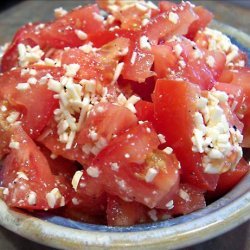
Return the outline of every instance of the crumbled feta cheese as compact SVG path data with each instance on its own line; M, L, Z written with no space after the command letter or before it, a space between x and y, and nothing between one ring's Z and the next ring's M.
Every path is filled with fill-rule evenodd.
M28 204L32 206L32 205L36 205L37 197L37 196L36 192L32 191L30 191L30 193L28 195Z
M29 179L25 173L23 172L17 172L17 179L23 179L28 181Z
M114 85L115 84L119 77L122 71L124 66L124 62L122 62L118 64L115 70L112 82L109 84Z
M26 67L31 64L38 62L41 59L44 54L44 52L40 49L39 45L38 45L34 47L30 47L28 44L27 46L21 43L19 44L18 45L18 50L19 58L18 56L19 64L22 67Z
M206 62L209 67L212 68L215 66L215 60L213 56L209 56L206 58Z
M77 191L77 188L81 178L83 174L83 171L76 171L72 179L72 182L71 183L74 190Z
M179 196L184 200L187 202L190 201L190 196L189 195L185 190L181 189L179 191Z
M173 149L170 147L165 147L167 148L163 149L163 153L164 152L169 155L173 153Z
M75 77L80 68L80 65L78 64L71 64L67 65L63 65L63 66L66 71L65 75L69 77Z
M155 222L158 221L157 212L155 209L153 209L149 211L148 214L151 220Z
M208 28L205 28L204 33L209 36L208 43L208 49L211 50L218 50L225 53L226 55L226 64L228 65L236 58L239 53L239 48L235 45L232 44L230 38L225 35L221 32L220 31Z
M144 34L144 36L141 36L140 39L140 48L143 49L151 50L151 46L149 41L148 38L148 36L147 38Z
M50 208L54 208L58 200L62 198L62 196L58 188L54 188L54 189L50 191L50 192L46 194L46 199L48 204Z
M149 168L145 176L145 181L149 183L150 182L152 182L158 173L159 171L157 169L153 168Z
M99 13L94 12L93 15L94 19L98 21L103 22L104 21L104 17L103 16L98 14Z
M209 91L207 97L201 97L197 99L197 107L198 111L194 115L194 121L195 127L193 131L193 137L191 138L193 145L192 151L196 152L203 153L202 164L205 172L212 174L219 174L234 168L240 159L242 155L242 150L239 145L242 141L242 136L238 130L235 131L230 125L227 120L226 114L220 105L228 102L228 96L225 92L213 90ZM225 160L233 154L235 161L229 166L225 164Z
M166 139L164 135L162 134L158 134L158 137L161 143L161 144L166 143Z
M30 87L29 83L18 83L16 87L16 89L23 91L24 91L30 88Z
M20 143L16 141L11 141L9 144L9 148L14 149L19 149L20 145Z
M15 111L11 112L9 116L6 118L7 122L11 124L15 123L20 115L20 113Z
M171 200L166 204L166 208L169 210L173 209L174 207L174 202L175 201Z
M84 31L80 30L75 30L75 33L80 40L85 40L89 37L88 36Z
M179 18L178 14L174 13L175 12L170 12L169 15L169 21L173 23L173 24L177 24L179 20Z
M128 159L129 157L130 159L130 154L127 153L123 156Z
M61 7L54 9L54 12L55 18L60 18L64 16L68 13L66 10Z
M180 44L177 44L173 47L174 49L175 54L179 57L181 54L183 50Z
M100 172L98 168L96 167L91 167L93 166L87 168L87 174L92 177L94 178L98 178L100 174Z
M117 172L119 170L119 166L118 163L114 162L113 164L111 161L110 165L112 170Z

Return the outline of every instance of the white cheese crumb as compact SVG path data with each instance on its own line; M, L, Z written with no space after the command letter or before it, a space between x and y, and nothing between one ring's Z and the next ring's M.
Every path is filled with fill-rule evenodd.
M25 173L23 172L17 172L17 179L23 179L28 181L29 179Z
M6 119L8 123L12 124L17 121L17 120L20 115L20 113L15 111L11 112L10 114Z
M129 157L130 159L130 154L127 153L123 156L128 159Z
M162 134L158 134L158 137L161 143L161 144L166 143L166 139L164 135Z
M103 22L104 21L104 17L101 15L95 12L93 14L94 19L98 21Z
M4 188L3 191L3 195L9 195L9 189L8 188Z
M28 195L28 204L32 206L33 205L35 205L37 200L37 196L36 192L32 191L30 191L30 193Z
M20 143L16 141L11 141L9 144L9 148L14 149L19 149L20 145Z
M166 204L166 208L169 210L173 209L174 207L174 202L175 201L171 200Z
M65 75L69 77L75 77L80 68L80 65L78 64L71 64L67 65L63 65L63 66L66 71Z
M118 163L114 162L113 164L111 161L110 165L112 170L117 172L119 170L119 166Z
M149 216L152 220L153 221L155 222L158 221L157 212L155 209L153 209L149 211L148 214Z
M184 200L187 202L190 201L190 197L188 193L182 189L180 189L179 192L179 196Z
M183 50L180 44L177 44L173 47L174 49L175 54L179 57L181 54Z
M209 67L212 68L215 66L215 60L213 56L209 56L206 58L206 62Z
M80 30L75 30L75 33L80 40L85 40L89 37L88 36L84 31Z
M89 43L84 45L83 45L78 48L83 51L83 52L87 54L91 52L92 50L93 52L93 48L91 44Z
M19 91L24 91L30 88L30 87L29 83L18 83L16 87L16 89L21 90Z
M6 112L7 111L7 107L4 105L2 105L0 109L1 109L2 112Z
M173 23L173 24L177 24L179 20L179 18L178 14L174 13L175 12L170 12L169 15L169 21Z
M165 147L167 148L163 149L163 153L164 152L169 155L173 153L173 149L170 147Z
M74 190L77 191L77 188L81 178L83 174L83 171L76 171L72 179L72 182L71 183Z
M145 176L145 181L149 183L150 182L152 182L158 173L159 171L157 169L153 168L149 168Z
M114 85L115 84L119 77L122 71L124 66L124 62L122 62L118 64L115 70L112 82L109 84Z
M93 166L87 168L87 174L92 177L94 178L98 178L100 174L100 172L98 168L96 167L91 167Z
M140 48L143 49L151 50L151 45L150 45L148 37L147 38L144 34L144 36L141 36L140 39Z
M68 13L66 10L61 7L54 9L54 12L55 18L60 18L64 16Z
M57 200L59 200L62 196L58 188L54 188L54 189L50 191L50 192L46 194L46 199L48 204L50 208L54 208L56 204Z

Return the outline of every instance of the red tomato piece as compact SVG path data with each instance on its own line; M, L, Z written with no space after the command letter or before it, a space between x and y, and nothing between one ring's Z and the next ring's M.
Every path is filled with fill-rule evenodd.
M196 14L198 17L198 19L196 20L190 25L188 33L186 36L187 37L192 40L193 40L198 31L204 29L210 23L213 18L213 14L209 11L203 7L202 6L198 6L194 8L195 15Z
M58 79L62 75L64 71L60 68L51 67L45 66L38 66L29 68L28 72L33 69L36 75L32 75L29 73L22 75L21 69L13 70L9 72L4 73L0 78L1 89L0 92L0 99L1 103L6 102L19 112L22 113L18 120L20 120L25 131L33 138L37 138L46 125L53 115L53 111L58 105L58 101L53 97L55 92L48 90L47 84L39 84L39 80L44 77L48 74L52 75L54 79ZM30 84L26 90L21 90L17 89L18 83L27 83L29 78L34 78L37 84Z
M101 47L97 52L91 51L90 53L86 53L80 49L76 48L70 49L62 53L61 57L62 61L62 64L79 64L80 68L75 78L79 80L86 79L96 79L99 83L100 79L102 79L101 83L104 85L110 85L114 78L115 70L120 59L124 56L124 52L129 49L129 40L125 38L118 38Z
M62 178L58 178L52 174L48 163L46 159L39 149L27 134L19 127L13 126L9 132L12 134L12 140L19 143L19 149L12 148L10 154L5 159L3 163L2 174L2 186L8 190L4 196L4 199L9 206L30 209L40 210L57 208L65 205L68 200L69 191L68 190L67 183Z
M136 115L139 121L148 121L152 123L153 125L154 121L154 106L152 102L149 102L141 100L137 102L135 106L137 113L136 111Z
M143 33L148 37L150 42L155 45L158 44L159 39L169 37L175 35L183 35L187 34L190 25L197 19L197 15L194 13L193 9L190 4L191 3L185 2L183 2L183 3L177 6L175 12L173 9L175 8L169 10L169 12L165 12L159 15L158 15L150 21L150 23L145 26L144 31Z
M89 34L98 33L104 31L104 25L102 21L94 16L99 14L99 10L97 5L91 5L89 6L76 8L64 16L47 25L46 28L40 30L41 36L45 42L46 46L59 49L63 49L65 47L74 47L81 46L84 42ZM87 34L86 38L76 34L77 31L81 31Z
M130 110L125 107L118 106L110 103L101 103L96 105L89 115L83 126L80 131L77 137L77 141L79 145L88 144L86 143L92 144L99 140L100 138L104 138L107 143L113 138L118 135L122 133L129 128L137 124L137 119L135 115ZM93 138L91 135L91 130L96 134Z
M178 170L178 162L173 154L172 155L168 155L156 149L159 144L158 138L153 129L148 122L127 130L125 133L112 140L107 147L102 150L94 160L91 165L93 167L100 173L97 178L104 186L107 193L118 196L124 200L134 200L150 207L156 206L159 202L167 200L170 192L172 196L172 191L178 184L179 179ZM153 177L151 176L150 172L154 172Z
M167 1L160 1L158 5L159 5L160 11L161 12L167 12L171 10L171 9L176 7L179 6L175 3Z
M124 201L118 197L113 196L109 196L108 198L107 205L107 224L110 226L132 226L132 225L140 223L144 223L148 220L146 212L148 210L142 204L135 202L128 202Z
M206 202L204 196L204 191L201 190L189 184L185 183L186 184L180 184L180 188L178 193L173 200L173 209L170 210L171 215L184 215L203 208L206 207Z
M250 93L250 87L249 83L250 79L250 72L249 68L238 68L234 70L225 69L223 73L219 80L219 81L223 82L228 83L230 84L229 89L231 85L232 86L231 88L235 87L241 89L243 93L242 92L242 96L239 100L236 94L234 94L234 98L237 103L236 102L235 112L244 124L243 135L243 141L242 146L245 147L250 147Z
M155 126L158 132L164 135L169 146L173 148L176 155L182 166L181 179L193 185L206 190L214 190L216 187L218 175L206 174L201 167L202 155L198 153L194 153L192 150L192 143L191 138L193 134L194 125L193 116L196 110L195 101L200 92L196 86L183 81L163 80L157 80L156 87L154 93L153 100L155 112Z
M33 33L35 30L39 25L40 24L27 24L20 28L16 33L13 39L6 52L5 52L1 61L1 72L5 72L15 67L19 66L18 63L18 59L19 55L18 50L18 43L22 43L26 45L31 45L29 46L34 47L36 44L37 46L37 42L33 37L29 37L31 33Z

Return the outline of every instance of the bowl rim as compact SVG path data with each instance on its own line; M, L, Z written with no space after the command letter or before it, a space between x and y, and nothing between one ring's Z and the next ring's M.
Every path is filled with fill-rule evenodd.
M6 204L0 198L0 225L30 240L52 247L63 249L103 249L107 247L109 249L119 249L123 247L130 249L157 249L164 246L164 249L170 249L183 247L198 243L224 233L250 219L250 173L237 185L233 190L223 197L202 210L192 213L197 217L191 217L188 221L184 221L178 224L172 224L166 230L166 227L157 228L157 222L156 227L143 230L133 231L113 231L82 230L61 226L23 213L18 210L8 208ZM228 25L214 21L211 26L234 38L249 49L250 47L250 36L243 32ZM172 220L179 220L177 218Z

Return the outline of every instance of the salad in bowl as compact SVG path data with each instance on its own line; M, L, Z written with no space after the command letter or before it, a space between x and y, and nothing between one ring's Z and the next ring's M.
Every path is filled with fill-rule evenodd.
M49 22L29 23L18 30L10 43L6 45L1 59L0 88L0 154L2 162L0 175L2 200L10 207L34 213L41 212L92 224L114 226L129 226L166 220L202 209L231 190L249 171L249 165L243 156L243 148L250 148L250 71L247 65L247 55L222 32L208 27L213 17L212 13L200 6L195 6L188 1L179 4L162 1L157 5L149 1L99 1L95 4L76 8L68 12L62 8L55 9L55 19Z

